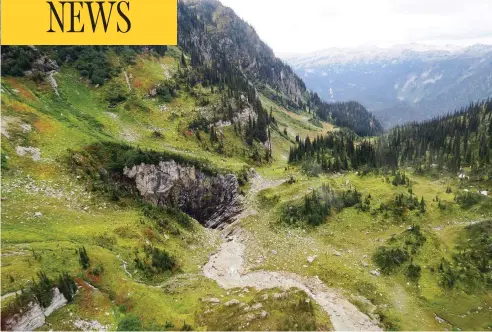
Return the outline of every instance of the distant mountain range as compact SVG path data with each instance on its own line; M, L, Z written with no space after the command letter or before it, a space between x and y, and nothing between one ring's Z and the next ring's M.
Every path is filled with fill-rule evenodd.
M405 122L423 120L466 106L471 102L492 96L492 45L476 45L469 47L443 46L433 46L417 44L397 45L390 48L380 48L376 47L345 49L334 48L308 54L293 54L281 56L304 80L308 88L316 92L327 101L342 101L357 100L380 119L386 128Z

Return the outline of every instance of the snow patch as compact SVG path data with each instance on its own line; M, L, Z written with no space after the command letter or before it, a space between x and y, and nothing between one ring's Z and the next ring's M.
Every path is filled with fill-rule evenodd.
M425 85L428 84L434 84L438 81L442 79L443 75L441 74L437 75L435 75L435 76L426 80L421 83Z

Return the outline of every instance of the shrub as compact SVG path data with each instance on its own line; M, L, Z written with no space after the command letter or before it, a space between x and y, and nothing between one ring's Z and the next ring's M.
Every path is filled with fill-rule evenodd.
M141 331L142 329L142 324L141 320L138 316L132 315L128 315L124 317L123 318L118 324L117 330L120 331Z
M152 274L161 273L174 270L177 266L176 259L165 251L147 244L144 248L146 259L142 260L139 256L137 250L135 253L135 258L134 260L137 268L143 271L147 274ZM149 263L148 258L151 258Z
M379 247L373 256L373 260L383 273L388 274L392 272L406 261L408 260L409 256L407 252L399 248Z
M8 159L6 154L2 151L0 156L1 160L1 169L4 170L8 170L9 166L8 168Z
M344 192L343 191L342 198L343 206L346 207L352 207L362 202L361 201L362 194L355 189L350 189Z
M157 270L161 272L165 271L169 271L173 269L176 265L176 260L165 251L158 248L152 247L147 247L146 252L148 249L151 253L152 259L152 266Z
M456 196L456 201L460 206L460 207L465 209L473 206L481 202L483 198L483 196L477 193L467 192L463 192L465 193L461 193Z
M192 218L188 215L177 208L169 207L156 206L149 204L143 204L143 210L144 216L152 220L157 223L160 227L167 228L169 225L169 220L171 219L175 220L182 226L188 228L192 227Z
M289 205L284 208L282 215L282 220L290 224L301 222L305 222L312 226L317 226L323 223L326 218L331 212L331 199L332 195L331 189L326 188L321 190L321 192L314 190L310 195L305 195L303 205Z
M421 271L421 267L417 264L412 263L408 266L406 274L409 279L414 280L418 280L420 277Z
M98 264L97 266L92 269L91 273L94 275L99 276L104 272L104 268L102 264Z
M127 98L127 93L124 89L122 85L115 81L112 81L108 86L106 92L106 100L110 102L112 104L116 104L125 101Z
M321 174L323 170L321 164L320 164L314 160L307 160L302 164L302 168L303 170L306 174L307 175L311 177L316 177L320 175L318 174Z
M184 323L182 327L181 327L180 331L192 331L194 330L193 327L185 322Z
M403 173L399 171L398 171L394 173L394 176L392 180L392 184L395 186L402 185L409 185L410 183L410 182L407 176Z

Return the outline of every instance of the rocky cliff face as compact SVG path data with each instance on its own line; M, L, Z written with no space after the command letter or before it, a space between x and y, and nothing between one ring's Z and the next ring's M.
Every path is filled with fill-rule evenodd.
M303 82L293 71L290 67L277 58L271 48L262 41L253 27L248 24L235 14L233 10L222 5L219 1L211 0L185 0L179 2L179 45L190 54L198 54L206 61L218 61L224 55L231 64L238 65L240 69L252 82L265 83L280 90L292 100L301 99L306 88Z
M34 302L30 303L29 308L24 312L17 314L12 317L7 319L5 323L5 329L9 331L31 331L37 329L45 324L45 318L47 317L57 310L66 305L67 301L63 294L59 290L58 288L54 288L53 291L54 293L52 301L49 307L43 308L36 302L35 304Z
M233 174L212 176L207 175L194 167L183 166L173 161L161 162L157 165L143 164L124 169L124 176L134 180L137 188L143 198L152 203L161 206L176 206L197 220L207 228L220 228L232 221L234 217L242 210L241 197L238 192L238 180Z

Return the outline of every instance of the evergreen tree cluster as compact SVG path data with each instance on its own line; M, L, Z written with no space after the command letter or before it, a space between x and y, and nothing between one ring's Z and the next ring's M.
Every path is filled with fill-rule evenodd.
M79 248L78 252L79 254L79 261L81 265L84 270L88 268L90 265L90 260L86 250L85 247L81 247L83 248Z
M337 193L329 185L323 184L321 188L317 190L313 190L310 194L306 194L302 204L288 204L283 207L281 221L290 224L306 223L311 226L317 226L325 222L326 218L330 215L332 211L341 211L342 209L354 206L363 212L367 211L370 204L370 197L367 197L363 202L361 193L355 188Z
M330 133L325 136L319 136L312 140L308 137L304 140L299 140L298 145L290 148L289 157L288 159L290 163L294 163L304 160L314 160L317 164L321 165L322 170L327 172L331 171L336 172L343 170L357 169L362 166L376 167L375 153L373 144L366 140L356 144L357 136L351 131L345 130L343 131Z
M169 271L173 271L177 267L177 263L176 259L164 250L158 248L150 245L145 245L144 250L145 257L142 259L139 255L138 250L135 251L135 256L134 261L137 268L141 270L148 275L151 275L159 273L163 273Z
M299 140L298 145L291 148L289 155L289 162L294 163L308 159L314 160L321 165L324 171L335 171L357 169L363 166L374 168L388 167L395 169L401 166L412 166L419 170L429 169L435 167L441 169L445 168L453 172L457 172L464 166L471 166L474 171L485 170L490 172L492 163L492 101L490 100L478 102L451 114L420 123L413 123L396 127L388 133L373 140L362 140L352 133L345 131L330 133L325 136L318 136L312 142L309 137L304 140Z
M375 136L381 134L383 131L383 127L377 118L369 112L359 103L355 101L345 102L327 103L321 100L317 93L310 92L307 103L307 107L312 110L320 119L327 122L331 122L340 127L349 128L355 132L358 136Z
M492 155L492 101L490 100L473 103L457 112L420 123L412 123L394 128L380 143L385 151L395 151L393 165L412 165L418 168L430 168L433 164L441 168L445 167L454 172L459 171L462 166L471 166L477 170L491 165Z
M62 272L59 276L57 280L57 284L60 291L64 296L67 300L69 302L70 302L74 299L73 298L77 291L77 285L74 280L74 279L71 275L66 272Z
M404 265L406 265L404 272L409 279L416 281L420 276L421 267L413 262L413 258L417 255L420 249L425 243L427 239L419 226L415 225L400 234L389 239L386 246L378 247L372 258L375 263L384 274L390 274L395 272Z
M456 287L466 291L472 291L480 288L490 290L492 287L492 255L491 251L492 245L492 220L488 220L477 224L466 227L460 244L456 246L456 253L452 255L452 259L449 261L443 257L438 267L438 271L440 276L440 285L446 289L452 289Z

